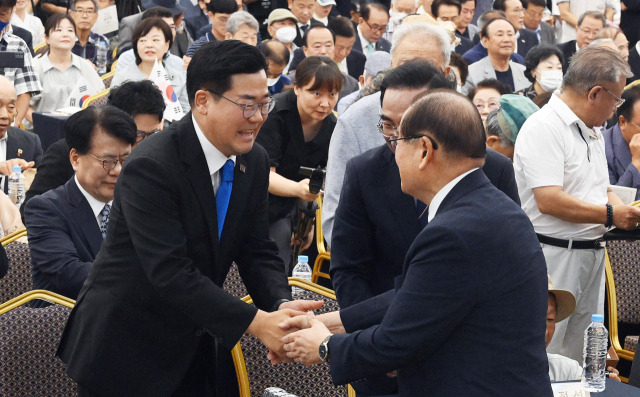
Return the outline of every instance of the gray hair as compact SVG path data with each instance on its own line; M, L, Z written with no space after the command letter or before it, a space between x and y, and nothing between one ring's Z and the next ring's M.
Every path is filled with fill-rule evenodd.
M97 13L99 9L97 0L71 0L69 3L69 9L74 11L76 10L75 6L77 2L81 2L90 1L94 4L94 12L96 12Z
M428 22L415 22L407 24L403 23L394 33L392 37L392 46L390 52L392 56L400 43L406 38L415 34L425 36L420 39L421 42L427 42L427 39L435 40L438 44L445 62L445 66L449 65L451 53L453 50L451 43L451 37L447 31L443 28Z
M501 127L499 123L498 117L498 113L501 109L493 109L488 115L486 121L486 129L488 134L496 136L499 138L501 148L513 147L514 143L506 136Z
M606 47L589 45L575 53L571 60L570 64L563 80L562 89L569 88L578 93L585 93L595 86L605 82L609 82L618 83L622 77L627 78L633 75L627 62L615 51Z
M600 45L605 43L610 44L612 44L616 49L617 47L613 39L609 38L600 38L592 41L589 45Z
M602 23L604 28L607 24L606 16L602 13L597 11L590 10L592 11L587 11L580 15L578 19L578 23L577 26L580 27L585 18L585 17L589 17L600 20Z
M258 22L255 17L248 12L244 11L237 11L230 16L226 24L226 31L230 33L231 35L235 35L242 26L243 25L247 25L253 29L257 32L259 30L259 26Z

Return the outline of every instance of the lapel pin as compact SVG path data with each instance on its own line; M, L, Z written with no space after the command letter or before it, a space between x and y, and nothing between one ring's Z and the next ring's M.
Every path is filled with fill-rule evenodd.
M20 157L22 155L23 151L22 149L18 149L17 156Z
M245 165L242 164L241 163L239 168L242 173L245 173L246 172L246 168Z

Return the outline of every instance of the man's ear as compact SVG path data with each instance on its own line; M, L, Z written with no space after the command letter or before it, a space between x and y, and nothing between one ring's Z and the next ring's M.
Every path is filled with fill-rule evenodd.
M492 149L494 149L500 145L499 138L498 136L494 135L488 135L486 141L486 146Z

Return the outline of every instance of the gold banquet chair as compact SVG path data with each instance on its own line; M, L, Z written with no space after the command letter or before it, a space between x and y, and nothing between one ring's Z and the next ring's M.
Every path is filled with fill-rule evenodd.
M336 396L355 396L355 392L349 387L333 385L329 373L329 365L315 365L308 368L301 364L290 364L274 366L267 360L268 349L256 338L245 333L238 344L233 348L232 353L239 385L240 397L262 397L265 389L271 387L277 387L297 396L329 397ZM305 290L300 294L295 296L296 299L317 300L324 300L324 306L314 312L318 314L339 310L335 295L331 290L298 278L289 278L289 285L299 287ZM247 303L252 304L252 299L248 296L242 299Z
M111 88L107 88L94 95L91 96L84 101L82 105L82 109L85 109L90 106L99 106L106 105L108 101L108 96Z
M24 293L33 289L32 268L29 245L15 240L26 235L26 229L22 229L7 236L5 236L2 242L9 260L8 266L9 268L7 273L0 281L0 303L3 303Z
M314 263L312 274L312 282L317 283L320 277L330 280L330 275L327 273L322 271L322 265L325 261L329 261L331 257L330 252L326 248L324 236L322 230L322 213L323 199L321 195L317 199L318 207L316 214L316 229L315 231L318 254Z
M40 397L61 396L70 397L77 396L77 385L65 374L65 364L54 356L67 319L75 302L68 298L44 290L35 290L24 294L0 305L0 344L0 395L6 397ZM47 300L52 305L42 308L30 308L28 303L37 299Z
M101 76L101 78L104 84L106 89L109 89L112 81L115 74L115 71L111 71Z
M619 322L629 324L640 325L640 240L629 241L625 240L611 240L607 242L605 262L605 271L608 306L609 333L612 346L620 358L632 361L634 357L639 336L627 336L622 344L619 337ZM630 204L640 208L640 200Z

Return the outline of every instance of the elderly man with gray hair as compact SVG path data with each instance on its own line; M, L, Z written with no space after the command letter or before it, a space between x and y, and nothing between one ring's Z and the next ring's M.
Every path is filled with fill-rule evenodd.
M580 361L583 353L583 336L592 314L604 312L604 244L601 236L612 226L624 229L633 229L640 225L640 209L626 205L610 190L604 143L601 128L623 102L621 98L626 78L631 75L629 67L619 54L601 46L589 46L577 52L571 61L559 95L553 95L547 105L530 117L522 127L515 145L514 166L522 207L532 222L546 259L548 272L557 287L568 290L574 294L577 302L575 311L567 321L560 324L547 350Z
M376 92L361 99L351 105L339 118L333 133L330 144L328 157L324 201L322 212L322 227L325 238L330 246L333 223L343 183L346 164L350 159L368 150L386 143L383 137L377 128L381 108L380 101L380 93ZM451 53L453 49L450 36L443 28L427 22L415 22L410 24L404 23L394 32L391 50L391 68L396 67L414 59L425 59L431 62L442 71L443 75L448 75L450 70L449 63Z
M259 27L258 20L249 13L245 11L237 11L230 16L226 24L225 40L238 40L250 45L256 46L257 42Z

